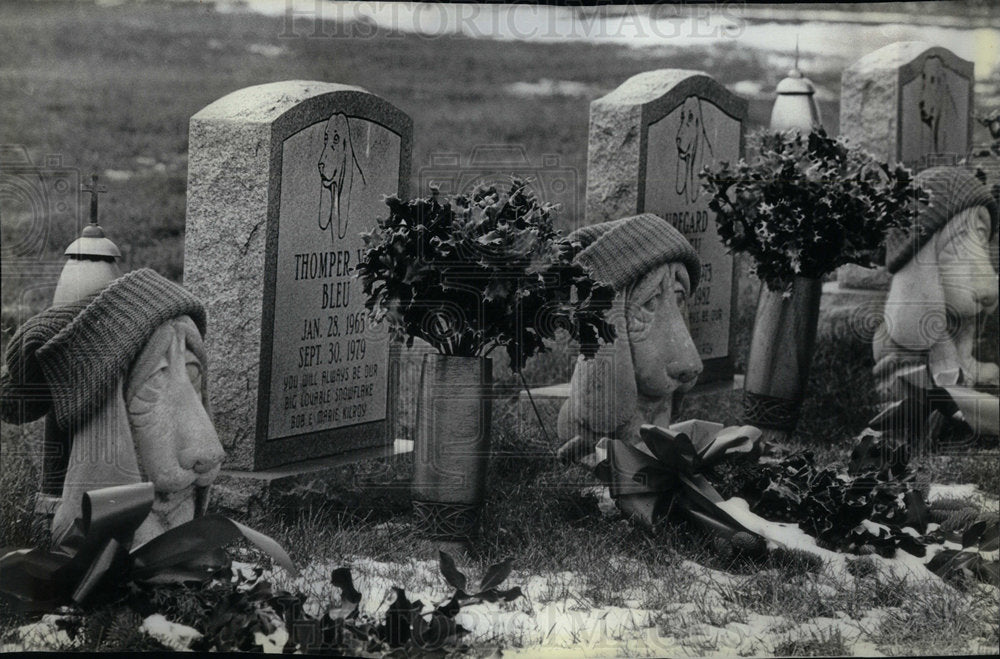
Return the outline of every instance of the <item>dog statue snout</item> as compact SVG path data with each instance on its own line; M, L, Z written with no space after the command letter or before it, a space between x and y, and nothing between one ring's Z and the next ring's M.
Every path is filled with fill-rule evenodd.
M683 385L691 383L699 376L703 368L699 360L698 364L690 362L679 364L672 364L668 366L668 372L669 376Z
M213 432L213 437L207 437L197 441L196 445L182 450L179 454L179 463L182 469L191 470L198 474L208 473L221 464L224 454L221 445Z

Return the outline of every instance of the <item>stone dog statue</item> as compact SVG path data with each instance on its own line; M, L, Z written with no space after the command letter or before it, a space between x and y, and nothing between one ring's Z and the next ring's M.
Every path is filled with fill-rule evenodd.
M602 437L638 442L640 425L650 423L665 427L670 424L683 394L693 386L703 367L687 326L687 300L696 288L701 271L698 256L685 237L665 220L649 213L583 227L570 234L569 239L583 244L576 260L590 269L593 278L611 284L618 293L611 311L617 334L613 344L602 346L593 359L578 358L570 384L570 392L558 415L558 436L564 443L558 454L565 460L585 459Z
M989 244L997 228L998 205L987 189L969 171L955 167L934 167L918 174L915 181L930 192L929 204L923 208L909 231L896 230L887 237L886 268L893 276L885 306L883 328L876 333L873 349L876 362L874 371L884 412L871 423L875 427L882 418L882 429L903 439L918 439L928 431L927 416L931 411L930 402L909 400L911 410L905 415L888 415L892 408L914 394L913 382L919 391L945 390L975 434L997 434L998 405L996 391L1000 383L998 364L979 362L972 353L977 339L977 317L996 308L998 297L997 273L990 259Z
M0 388L0 418L7 422L22 423L37 419L53 409L57 423L70 436L69 459L60 502L52 523L53 545L61 546L81 513L82 494L91 489L148 481L154 484L155 500L152 511L137 531L133 541L136 547L166 530L205 513L208 488L217 476L224 453L211 421L205 371L207 364L202 339L207 324L202 304L185 290L146 268L118 277L95 294L74 303L51 308L26 321L8 343Z

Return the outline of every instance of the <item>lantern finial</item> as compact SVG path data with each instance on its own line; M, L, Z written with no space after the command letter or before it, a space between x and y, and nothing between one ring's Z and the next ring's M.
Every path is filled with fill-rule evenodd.
M89 223L83 229L79 237L69 245L64 253L68 258L56 287L53 298L53 305L58 306L74 302L98 291L121 274L117 262L122 253L115 243L106 237L104 230L98 223L98 195L107 191L106 186L98 185L98 176L93 174L89 185L82 186L82 191L91 193Z
M776 87L777 97L772 110L770 129L775 131L796 130L808 133L816 126L821 124L819 109L814 97L815 88L812 82L802 74L799 68L800 53L798 35L796 41L794 66Z

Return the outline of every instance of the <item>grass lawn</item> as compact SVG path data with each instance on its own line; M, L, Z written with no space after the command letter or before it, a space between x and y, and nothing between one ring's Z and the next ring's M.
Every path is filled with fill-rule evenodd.
M36 164L55 153L84 176L97 171L110 189L101 199L102 223L123 251L123 270L148 266L175 280L182 278L188 119L203 106L240 87L287 79L313 79L360 85L394 103L414 119L414 180L437 152L468 154L476 145L521 145L532 164L552 153L576 173L576 186L560 197L565 228L582 222L589 101L637 72L663 67L706 69L725 85L752 79L771 89L784 72L770 70L756 53L733 44L640 51L619 46L576 43L532 44L381 33L371 38L313 36L308 23L300 24L298 38L284 38L282 20L250 14L220 14L200 3L98 7L80 4L5 2L0 13L0 144L23 145ZM724 654L835 655L868 650L894 654L987 652L1000 644L997 589L958 590L862 576L833 582L789 557L775 556L762 566L728 563L690 529L675 527L652 534L601 510L589 472L560 465L537 423L520 415L515 401L499 401L494 412L494 452L481 541L469 559L474 573L507 556L517 561L510 585L524 584L530 598L508 605L511 613L537 612L572 599L582 612L622 607L650 612L641 628L652 627L671 644L632 648L654 654ZM368 564L369 576L379 570L370 561L402 563L431 553L414 535L406 488L409 461L405 456L392 462L371 487L372 495L346 506L320 499L251 514L246 522L280 540L299 565ZM815 451L821 464L845 464L851 440L874 414L876 404L868 346L822 339L816 353L797 442ZM29 212L12 212L0 224L4 245L38 234L30 259L5 251L2 315L3 344L20 320L49 302L14 277L28 262L57 263L79 227L47 222L39 234ZM38 478L35 450L15 426L3 426L0 460L0 546L27 546L44 540L45 531L30 511ZM994 443L965 454L917 457L921 483L973 483L993 497L1000 496L1000 462ZM691 400L683 415L734 424L740 419L739 391L711 399ZM568 345L529 364L527 380L545 384L568 379L572 362ZM542 79L580 81L590 95L512 95L507 86ZM513 634L479 639L473 654L530 648L538 634L529 630L519 642ZM393 582L414 590L433 589L425 571L387 569ZM739 312L745 346L753 311L753 282L748 283ZM128 636L89 638L88 649L129 649ZM764 125L771 103L753 99L749 123ZM837 103L822 102L827 130L837 133ZM819 73L813 81L838 93L839 74ZM517 382L499 358L494 369L501 384ZM23 621L7 612L0 619L0 634ZM739 642L731 645L719 630L739 630Z

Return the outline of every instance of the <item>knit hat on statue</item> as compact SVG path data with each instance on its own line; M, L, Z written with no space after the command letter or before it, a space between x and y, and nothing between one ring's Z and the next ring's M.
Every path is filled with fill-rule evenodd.
M567 238L581 243L585 247L576 257L577 262L589 268L594 279L605 282L620 290L656 267L668 262L682 262L686 266L690 280L692 292L696 289L700 275L700 261L697 254L686 238L662 217L649 213L638 215L582 227L571 233Z
M48 309L26 321L11 338L4 355L5 370L0 377L0 418L11 423L23 423L37 419L53 409L59 426L68 429L82 423L105 402L117 379L123 376L155 330L166 321L181 315L190 315L203 336L206 329L205 311L199 300L182 288L149 269L140 269L117 278L99 292L76 303Z
M958 167L934 167L916 174L915 183L929 191L930 197L927 205L923 207L909 230L895 229L888 234L886 241L886 267L890 273L895 273L913 258L925 244L957 214L972 207L983 206L988 209L991 219L991 234L996 231L998 218L997 202L986 187L968 170Z

